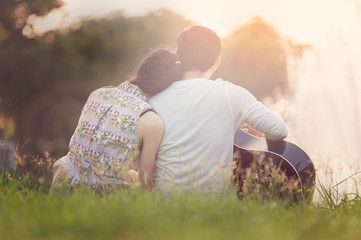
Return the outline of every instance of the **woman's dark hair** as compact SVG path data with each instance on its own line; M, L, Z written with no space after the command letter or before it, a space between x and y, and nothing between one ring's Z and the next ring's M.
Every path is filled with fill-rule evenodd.
M134 78L130 82L138 86L143 92L152 96L162 91L168 87L174 82L180 80L181 76L181 65L176 54L166 49L157 49L149 54L143 61L137 70Z
M198 70L205 71L212 67L219 55L221 50L221 40L219 36L212 30L202 26L194 25L189 28L182 31L178 37L177 42L177 52L176 52L179 57L179 61L182 63L182 67L184 71L191 70Z

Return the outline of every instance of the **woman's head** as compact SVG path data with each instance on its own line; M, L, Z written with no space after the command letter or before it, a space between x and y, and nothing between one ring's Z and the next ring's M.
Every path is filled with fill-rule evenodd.
M168 50L164 49L157 49L149 54L143 61L137 70L135 77L131 81L131 83L136 85L145 93L152 96L162 91L171 85L175 81L180 80L181 76L181 68L180 63L176 54Z

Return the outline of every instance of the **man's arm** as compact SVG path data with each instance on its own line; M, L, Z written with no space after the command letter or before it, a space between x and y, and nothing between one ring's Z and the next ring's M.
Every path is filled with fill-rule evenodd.
M287 136L288 132L286 124L280 116L272 111L260 102L249 92L243 88L229 83L227 87L229 99L230 104L234 115L236 128L235 130L243 127L246 122L250 127L264 134L267 138L276 140L283 139Z

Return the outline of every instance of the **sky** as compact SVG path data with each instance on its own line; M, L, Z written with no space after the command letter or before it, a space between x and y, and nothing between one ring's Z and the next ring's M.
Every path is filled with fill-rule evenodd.
M329 35L336 31L342 31L345 36L351 34L352 30L347 28L347 23L350 23L351 11L357 11L356 5L360 4L360 0L334 0L330 1L324 0L254 0L250 1L242 0L199 0L195 1L191 0L63 0L64 4L63 8L59 11L54 11L44 18L30 19L33 21L35 31L39 33L61 26L69 26L78 20L82 17L103 17L112 12L123 10L130 16L137 15L142 15L154 10L164 7L181 14L197 23L215 30L221 37L225 37L240 26L245 24L255 16L259 16L276 28L279 34L296 42L303 43L309 43L320 47L327 39Z

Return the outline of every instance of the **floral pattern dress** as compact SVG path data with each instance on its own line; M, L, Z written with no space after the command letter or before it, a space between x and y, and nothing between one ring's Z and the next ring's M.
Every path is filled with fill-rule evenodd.
M129 185L125 180L125 173L135 166L138 154L139 145L139 141L137 137L137 125L140 115L151 108L144 93L136 86L127 81L116 87L104 87L92 92L83 108L77 127L70 141L68 154L56 161L53 168L54 172L53 176L52 189L63 187L72 187L79 184L86 185L94 189L104 189L111 188L115 185Z

